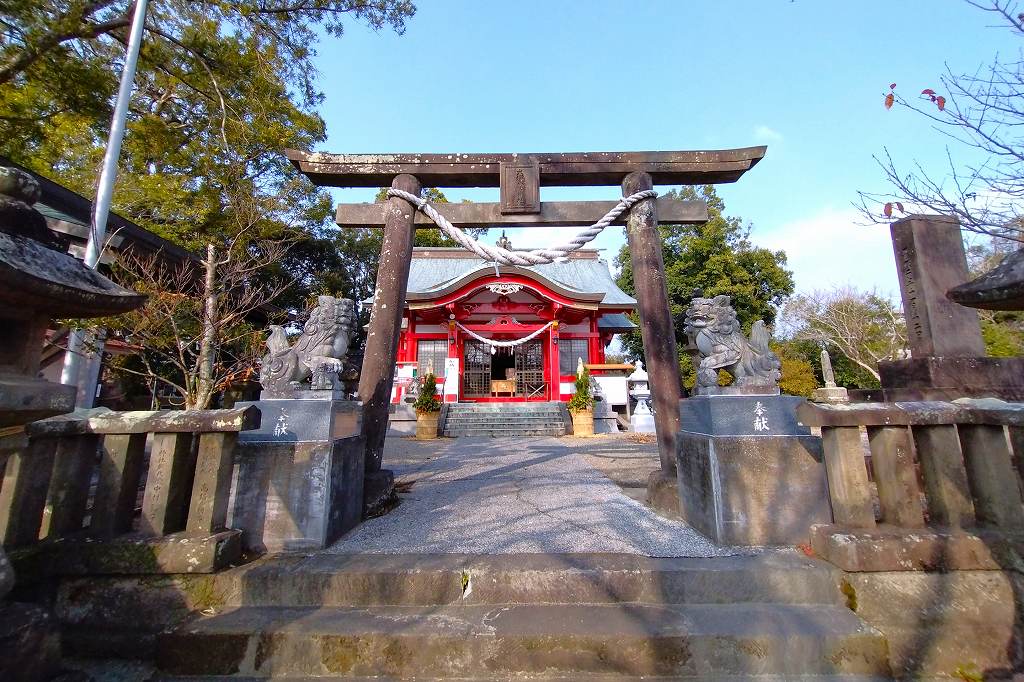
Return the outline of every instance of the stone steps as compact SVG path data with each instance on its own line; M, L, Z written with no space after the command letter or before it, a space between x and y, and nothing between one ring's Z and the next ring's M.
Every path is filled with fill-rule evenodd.
M459 415L454 417L450 415L447 421L458 424L498 424L507 423L509 418L498 415L493 417L478 415ZM514 417L515 424L527 424L540 422L561 424L562 422L560 415L531 415L524 417Z
M537 437L559 437L565 435L564 429L555 428L543 429L528 429L513 428L509 429L476 429L466 430L454 429L445 431L445 436L450 438L465 437L492 438Z
M841 605L837 573L827 564L785 553L744 557L696 558L652 558L621 554L509 555L326 555L283 557L258 562L218 575L215 590L227 606L316 606L439 605L462 604L500 605L514 603L551 604L613 604L625 602L676 604L771 603Z
M470 436L487 437L543 436L561 436L568 432L560 405L547 403L458 403L449 406L443 424L443 435L450 437Z
M888 671L886 640L844 607L820 605L747 604L632 604L540 605L535 604L307 608L241 607L207 617L200 616L158 639L158 666L168 674L234 675L239 673L264 677L288 675L435 677L527 674L534 673L570 675L611 671L635 676L657 675L699 679L711 674L836 674L885 675Z
M603 681L645 679L758 680L843 680L868 682L888 675L887 645L883 637L847 609L838 587L838 573L828 565L788 552L708 559L654 558L615 554L519 555L294 555L266 559L220 574L204 592L217 606L177 627L154 633L158 665L164 674L186 679L445 679L488 680L507 679ZM132 604L131 594L119 597Z
M642 676L578 673L570 676L561 675L557 676L544 675L481 677L436 677L416 676L418 682L438 682L442 680L449 682L508 682L513 679L534 682L671 682L684 678L674 675L670 677L646 675ZM891 682L892 678L886 677L859 675L700 675L701 682ZM396 682L403 678L393 677L342 677L318 675L275 675L272 679L296 682L329 682L333 680L344 680L348 682ZM215 682L226 679L218 675L164 675L156 678L160 682ZM229 678L232 682L254 682L267 678L236 675ZM920 682L949 682L949 678L936 679L919 677Z

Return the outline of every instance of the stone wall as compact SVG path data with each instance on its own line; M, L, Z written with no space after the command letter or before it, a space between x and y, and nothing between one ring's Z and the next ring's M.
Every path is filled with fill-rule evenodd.
M841 587L849 605L861 618L884 634L888 642L891 663L895 674L904 679L916 679L922 676L948 676L957 679L972 680L1008 678L1024 664L1022 648L1021 599L1024 577L1012 571L957 571L945 572L901 571L897 572L846 573Z

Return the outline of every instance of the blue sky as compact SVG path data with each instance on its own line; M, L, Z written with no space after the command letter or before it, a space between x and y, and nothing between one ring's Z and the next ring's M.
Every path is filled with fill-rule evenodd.
M767 157L736 184L718 186L729 213L752 223L755 243L786 250L800 290L850 284L897 292L891 248L885 226L863 226L852 206L857 190L885 190L884 180L872 157L887 146L898 162L920 161L928 168L944 164L946 142L922 118L904 110L885 111L881 99L892 81L907 97L938 84L946 63L955 71L972 71L999 53L1015 55L1019 40L994 25L994 19L958 0L894 1L769 0L738 2L618 2L422 0L403 37L350 23L343 38L322 40L317 58L329 139L321 149L336 152L525 152L719 149L768 144ZM542 189L542 200L618 198L618 187ZM520 230L511 235L516 246L549 245L576 231L568 227L559 235L556 230ZM610 228L594 243L612 258L623 241L621 228ZM445 190L450 199L497 200L497 190ZM339 201L373 201L373 190L336 191Z

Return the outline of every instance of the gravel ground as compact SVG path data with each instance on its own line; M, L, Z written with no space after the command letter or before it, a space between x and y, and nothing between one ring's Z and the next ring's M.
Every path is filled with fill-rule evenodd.
M639 487L657 464L656 446L632 443L622 434L591 438L519 438L511 439L465 438L418 441L408 438L389 438L383 462L408 489L401 494L402 504L385 516L368 521L326 551L333 553L623 553L661 557L708 557L750 552L716 545L684 523L663 518L623 490Z

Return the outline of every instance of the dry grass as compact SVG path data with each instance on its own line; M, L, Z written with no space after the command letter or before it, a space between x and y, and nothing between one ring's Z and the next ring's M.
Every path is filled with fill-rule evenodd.
M651 444L656 442L656 434L646 433L628 433L627 439L631 442L638 444Z

